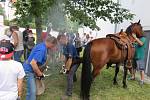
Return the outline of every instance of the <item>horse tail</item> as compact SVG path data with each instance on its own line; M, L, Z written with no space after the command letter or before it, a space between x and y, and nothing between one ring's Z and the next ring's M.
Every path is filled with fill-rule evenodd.
M89 100L89 96L91 96L89 94L92 81L91 65L91 61L90 56L91 47L92 43L91 42L87 44L84 50L83 59L82 71L81 76L81 98L84 100Z

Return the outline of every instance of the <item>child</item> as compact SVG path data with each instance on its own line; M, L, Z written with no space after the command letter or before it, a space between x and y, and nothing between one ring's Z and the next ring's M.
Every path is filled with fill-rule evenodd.
M10 43L9 36L8 38L5 34L4 36L0 35L0 100L20 100L22 95L23 79L25 75L25 72L24 72L22 64L19 62L12 60L12 58L14 51L14 47L12 43Z

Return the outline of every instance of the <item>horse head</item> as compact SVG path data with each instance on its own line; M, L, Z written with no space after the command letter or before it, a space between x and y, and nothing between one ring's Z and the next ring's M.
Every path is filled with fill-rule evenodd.
M129 37L131 41L135 41L132 35L132 34L136 34L136 35L138 38L143 36L143 31L142 27L140 23L140 19L138 22L132 23L131 24L131 25L127 27L126 31L125 31Z

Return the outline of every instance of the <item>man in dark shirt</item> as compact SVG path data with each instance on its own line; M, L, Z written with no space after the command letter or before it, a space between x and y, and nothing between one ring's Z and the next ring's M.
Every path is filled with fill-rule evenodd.
M29 26L27 25L25 30L23 32L23 38L24 50L24 58L26 61L27 57L27 46L28 36L29 30Z
M63 50L65 58L66 58L65 63L65 67L67 70L67 84L66 95L68 96L72 96L73 82L73 78L75 74L75 72L76 72L79 65L78 63L74 63L77 58L78 60L78 56L77 51L74 45L69 43L69 42L68 38L64 35L61 35L58 40L61 45L63 45Z

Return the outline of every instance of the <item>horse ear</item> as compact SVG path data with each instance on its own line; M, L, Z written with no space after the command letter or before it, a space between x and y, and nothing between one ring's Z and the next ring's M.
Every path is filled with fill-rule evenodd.
M123 29L121 29L120 33L124 32L123 31Z
M138 24L140 24L140 20L139 19Z
M123 29L121 29L119 33L119 35L121 35L123 31Z

